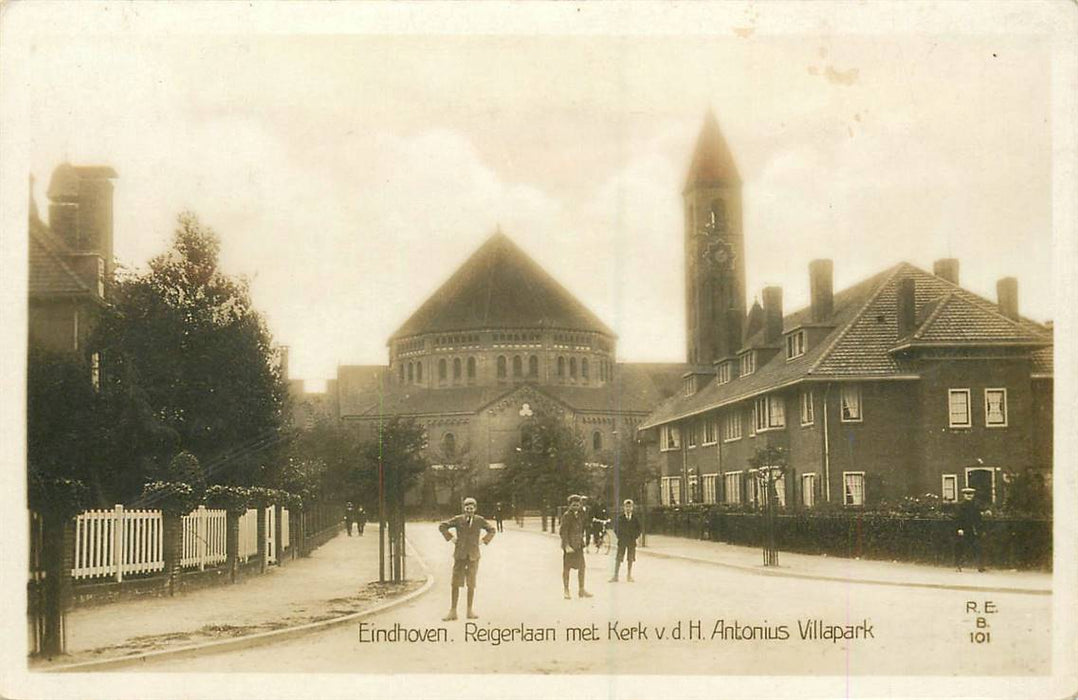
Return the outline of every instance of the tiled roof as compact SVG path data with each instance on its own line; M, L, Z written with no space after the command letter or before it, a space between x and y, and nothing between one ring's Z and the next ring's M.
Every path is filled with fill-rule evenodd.
M90 294L90 289L71 268L65 261L65 257L73 254L66 244L58 238L39 220L31 218L29 229L29 260L28 291L31 296Z
M685 185L686 190L696 184L739 183L740 179L733 157L719 127L718 122L713 112L709 110L706 116L697 140Z
M1026 344L1051 343L1050 333L1042 326L1027 319L1010 320L998 313L995 304L955 285L903 262L835 295L832 315L824 325L833 327L828 334L797 358L788 361L781 350L754 373L723 384L713 381L691 397L675 396L658 406L641 427L650 427L745 399L772 389L806 379L885 377L902 377L913 373L909 362L891 350L897 345L897 290L900 279L914 278L916 307L922 310L914 337L921 335L941 343L1003 343ZM811 321L811 308L805 308L784 317L783 329L787 331ZM748 346L757 347L763 344L762 330L747 342ZM1042 349L1034 359L1036 366L1044 367L1047 363Z
M598 332L612 337L614 333L506 236L499 232L490 237L389 339L426 333L507 328L551 328Z

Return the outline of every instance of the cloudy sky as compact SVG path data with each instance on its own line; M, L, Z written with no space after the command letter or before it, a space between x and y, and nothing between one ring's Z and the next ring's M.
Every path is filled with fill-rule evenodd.
M705 110L714 109L743 177L749 299L764 285L782 285L787 311L807 303L807 264L816 257L833 258L838 289L902 260L930 269L935 258L959 257L963 285L994 300L996 279L1018 277L1021 311L1036 320L1052 319L1051 52L1044 40L1029 35L943 31L843 31L807 6L707 5L670 20L680 6L581 6L592 16L572 24L572 3L558 3L559 21L535 32L459 21L444 31L431 17L381 23L346 17L314 34L293 34L280 16L269 31L245 30L235 16L210 31L145 28L152 5L120 6L95 29L51 28L27 39L29 161L42 211L49 174L58 163L109 164L117 170L115 209L116 255L136 270L167 247L176 213L189 208L221 235L225 271L247 277L277 342L292 347L292 376L315 380L334 376L338 364L386 362L385 338L498 226L618 332L622 360L676 361L684 358L683 260L680 188Z

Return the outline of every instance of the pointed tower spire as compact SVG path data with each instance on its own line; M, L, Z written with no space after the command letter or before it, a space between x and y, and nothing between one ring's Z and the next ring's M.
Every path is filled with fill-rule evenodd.
M687 191L695 186L708 185L739 185L741 181L732 155L719 127L714 111L709 108L698 136L684 189Z

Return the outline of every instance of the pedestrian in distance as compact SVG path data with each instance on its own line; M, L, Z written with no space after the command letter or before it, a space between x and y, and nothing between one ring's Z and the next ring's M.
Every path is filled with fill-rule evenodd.
M480 542L485 545L490 543L495 535L495 528L484 518L476 514L477 503L475 498L469 497L463 500L463 513L439 524L439 530L446 540L454 543L454 563L451 582L451 607L448 613L443 619L447 621L456 620L460 587L467 586L467 618L475 620L478 616L474 610L474 599L477 572L480 556ZM485 536L480 537L480 530L485 531Z
M585 524L584 539L585 547L590 544L593 531L591 525L593 517L593 507L585 494L580 497L580 512Z
M367 516L363 507L359 506L356 510L356 518L358 533L361 537L364 533L364 529L367 520Z
M627 564L627 582L633 582L632 570L635 560L636 542L641 532L640 519L634 515L634 502L630 499L624 499L622 512L616 518L614 531L617 538L617 548L615 568L613 576L610 581L616 583L619 579L619 569L624 560Z
M569 506L562 516L560 529L561 547L563 554L563 568L562 575L565 600L571 598L569 586L570 571L576 568L578 572L578 597L583 598L592 597L585 587L586 567L584 553L585 544L584 540L585 534L588 530L587 523L583 515L581 505L582 498L577 495L571 495L568 500Z
M496 526L499 533L504 531L503 523L504 517L504 511L502 503L496 503L495 514Z
M596 501L591 508L591 517L590 521L591 535L591 541L598 552L606 535L606 527L609 522L607 510L604 504L600 501Z
M980 539L982 532L982 518L980 509L975 499L976 489L967 487L962 490L962 499L955 510L955 538L954 555L956 570L961 571L966 558L971 554L975 557L979 572L985 572Z
M345 525L349 537L352 537L352 527L356 520L356 511L353 503L349 501L346 503L344 517Z

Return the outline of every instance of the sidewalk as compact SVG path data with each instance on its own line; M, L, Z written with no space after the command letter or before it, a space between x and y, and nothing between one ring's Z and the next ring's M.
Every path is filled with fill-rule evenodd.
M892 585L960 590L1048 595L1052 590L1052 574L1038 571L992 570L977 572L975 567L958 572L951 568L904 562L841 558L779 551L777 567L763 567L761 548L661 535L647 535L647 547L637 547L638 558L651 556L682 559L731 568L760 575L839 581L873 585ZM525 518L524 530L552 537L556 535L542 532L540 518ZM507 522L506 527L517 527L515 522Z
M67 654L50 660L32 659L30 670L50 670L77 663L108 660L148 653L174 651L198 645L213 644L310 625L326 624L343 617L352 617L425 589L429 584L416 557L410 557L411 579L403 584L378 584L378 529L368 527L364 536L349 537L343 532L314 551L310 557L292 560L261 575L250 576L233 585L214 586L172 597L145 598L77 609L67 615Z

